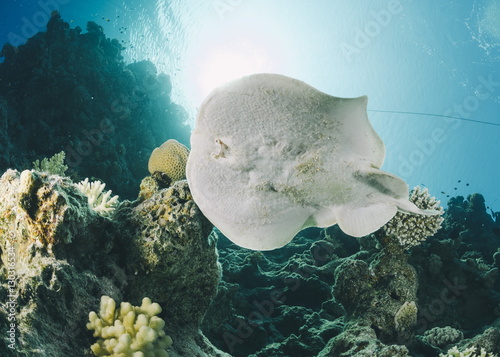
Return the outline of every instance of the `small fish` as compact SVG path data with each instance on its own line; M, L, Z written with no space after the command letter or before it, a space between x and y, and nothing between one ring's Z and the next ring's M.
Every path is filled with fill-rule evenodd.
M454 190L457 190L457 187L455 187Z
M458 180L458 183L461 183L461 180Z
M441 190L441 194L446 194L446 192L442 191Z
M469 183L466 183L466 186L469 186Z

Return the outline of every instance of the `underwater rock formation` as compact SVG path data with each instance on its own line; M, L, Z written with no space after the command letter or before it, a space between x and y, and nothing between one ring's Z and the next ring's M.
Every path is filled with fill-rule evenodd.
M217 298L213 301L202 326L202 330L213 343L233 356L314 356L325 344L324 340L336 335L342 330L343 324L337 319L343 315L343 309L336 303L331 302L331 286L334 282L333 273L339 262L331 259L332 244L324 240L318 241L311 246L311 238L320 231L312 228L304 231L292 242L282 249L266 252L250 251L237 247L221 235L219 242L219 251L223 274ZM219 236L219 231L212 234Z
M42 172L8 170L0 179L0 225L1 273L0 297L7 303L0 306L1 348L8 356L43 356L90 355L90 346L96 341L85 327L89 312L97 310L102 294L138 305L146 295L163 307L160 317L166 321L165 331L174 341L168 352L170 356L298 357L303 356L436 356L456 346L460 351L477 345L492 353L500 353L500 286L495 258L500 248L498 237L490 232L499 225L487 213L480 195L450 200L442 229L433 237L407 250L382 230L373 235L357 239L346 235L336 226L323 229L309 228L283 249L267 252L248 251L232 244L205 219L192 200L186 181L171 182L163 173L144 178L138 201L121 201L111 216L102 216L92 209L87 199L70 179ZM8 348L10 323L14 323L15 350ZM219 267L216 243L220 254Z
M370 356L375 355L386 356L406 356L408 350L403 345L413 337L413 328L417 321L416 293L417 287L417 276L414 268L407 263L407 257L398 242L385 239L383 248L378 252L372 251L368 263L363 259L347 259L335 270L335 284L332 289L333 294L337 302L341 303L346 312L345 319L346 326L344 332L332 339L319 356L340 355L353 355L362 350L362 355ZM371 335L371 341L365 339ZM359 345L364 345L361 350Z
M182 107L172 102L171 97L172 84L168 75L158 74L154 65L147 60L126 65L121 54L123 47L117 40L106 38L102 28L90 21L84 33L80 28L70 28L69 24L63 21L57 12L53 12L46 31L38 33L16 49L7 43L0 54L5 60L0 65L0 172L13 167L20 169L31 168L31 162L64 150L66 154L66 162L70 169L67 173L77 182L87 177L99 179L122 198L132 199L136 197L140 180L147 175L147 164L150 152L169 138L174 138L188 146L190 130L186 123L188 116Z
M208 239L211 226L194 204L185 181L179 181L174 186L153 192L150 198L142 201L122 201L112 217L103 217L89 206L87 199L69 178L26 170L22 172L8 170L0 179L0 296L3 302L0 308L0 349L4 356L91 356L90 347L95 340L85 326L90 311L97 310L102 295L110 296L118 302L128 301L138 306L144 297L150 297L164 308L159 316L166 321L166 332L174 341L168 351L170 356L229 356L214 347L199 330L199 325L212 298L216 293L220 273L215 242ZM9 341L10 332L14 342Z
M171 187L158 191L150 198L134 206L122 205L115 217L120 227L120 231L129 232L131 238L128 244L125 265L126 272L129 278L126 296L135 301L146 295L164 307L166 320L175 327L170 333L174 340L179 340L176 336L197 331L205 312L216 293L220 275L220 267L217 262L218 257L214 239L209 237L212 226L200 212L192 199L186 181L178 181Z
M87 200L76 188L69 179L26 170L21 173L9 169L0 179L0 209L1 291L2 301L10 303L0 308L1 331L2 337L7 336L7 327L14 329L13 340L2 339L0 349L8 356L68 356L77 351L83 356L90 340L88 334L82 327L82 323L96 303L96 299L105 292L121 300L125 281L117 279L111 274L124 276L122 269L118 267L112 255L116 248L114 240L104 232L113 231L112 223L94 212L88 207ZM9 343L15 348L7 348Z
M450 200L443 216L442 228L433 236L411 247L402 246L396 236L388 236L382 229L373 235L357 239L344 234L335 226L324 229L309 229L302 232L288 245L279 250L267 252L252 252L234 245L217 232L219 252L223 273L219 291L205 318L202 329L215 345L237 357L315 356L328 357L394 356L435 357L457 345L460 351L476 346L492 353L500 354L500 283L496 262L500 253L500 239L493 232L500 224L487 213L482 195L474 194L467 198L457 197Z

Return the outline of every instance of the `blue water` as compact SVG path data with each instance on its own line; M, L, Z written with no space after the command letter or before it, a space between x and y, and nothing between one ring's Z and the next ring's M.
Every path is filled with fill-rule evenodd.
M71 25L84 28L87 21L94 21L103 27L107 37L117 37L127 49L124 53L127 61L149 59L162 71L171 75L174 89L174 100L186 108L193 124L197 108L211 89L222 82L250 73L261 72L276 72L300 79L323 91L336 96L351 97L368 94L369 109L447 115L497 124L491 125L443 118L438 116L380 112L368 112L373 125L386 144L387 154L383 169L403 177L411 186L423 184L445 204L448 196L465 195L478 191L485 196L487 205L496 211L500 211L500 168L499 164L500 112L500 2L492 0L460 1L436 1L288 0L205 0L109 1L44 0L38 1L1 1L0 43L9 42L17 46L38 31L43 30L50 11L57 8Z

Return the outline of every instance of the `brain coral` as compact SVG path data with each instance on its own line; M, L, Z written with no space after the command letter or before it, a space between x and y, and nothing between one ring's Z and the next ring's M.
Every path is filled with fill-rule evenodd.
M148 169L151 174L157 171L165 173L174 181L178 181L184 179L186 176L186 166L189 150L186 146L173 139L169 139L159 147L154 149L150 157L148 164Z
M442 215L427 216L410 214L399 212L382 228L388 236L395 236L403 247L408 248L419 244L427 238L435 234L439 229L443 220ZM409 200L419 208L425 210L436 210L442 213L445 212L440 205L440 201L437 200L429 194L427 188L423 189L417 185L410 193Z
M122 302L120 308L116 309L116 302L111 298L107 296L101 296L100 310L99 315L93 311L89 314L89 323L87 323L87 328L94 331L94 336L99 338L97 342L90 347L96 356L124 356L142 357L146 356L157 357L168 357L166 350L172 343L172 339L163 332L165 321L157 316L162 310L159 304L151 302L150 298L144 298L140 307L135 307L128 303Z

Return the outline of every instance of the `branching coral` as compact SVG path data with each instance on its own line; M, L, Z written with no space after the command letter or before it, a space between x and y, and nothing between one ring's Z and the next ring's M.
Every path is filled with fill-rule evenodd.
M496 355L488 352L482 348L478 352L476 347L472 347L468 348L463 351L459 351L457 347L456 346L446 352L445 354L441 354L438 356L443 357L496 357Z
M427 238L435 234L441 226L443 219L441 215L426 216L420 215L409 214L398 212L383 228L388 236L395 236L403 247L408 248L419 244ZM444 211L439 201L429 194L427 188L422 189L421 187L417 186L411 191L409 199L412 202L419 208L425 210L437 210L443 213Z
M43 161L37 160L33 162L33 169L37 171L44 172L51 174L57 175L64 176L65 172L69 167L64 164L65 156L65 151L60 152L55 154L51 157L42 159Z
M116 309L116 302L111 298L107 296L101 296L100 310L99 314L93 311L89 315L89 323L87 323L87 328L94 331L94 337L99 337L98 341L90 347L96 356L135 357L168 357L166 350L172 343L172 339L163 332L165 321L157 316L162 310L159 304L151 302L150 298L143 298L141 307L134 307L130 303L122 302L120 308Z
M99 214L106 217L110 216L112 214L118 203L118 196L116 195L112 197L111 196L112 191L110 190L103 193L106 184L99 181L89 182L88 178L87 178L76 185L79 191L86 196L87 196L89 205L91 208Z

